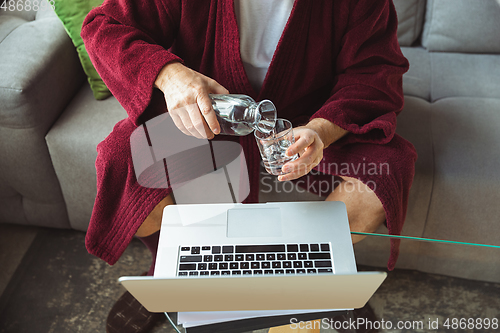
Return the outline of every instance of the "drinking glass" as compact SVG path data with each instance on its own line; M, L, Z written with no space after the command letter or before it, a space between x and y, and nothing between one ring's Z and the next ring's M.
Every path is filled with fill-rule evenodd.
M291 122L285 119L277 119L275 127L270 133L265 133L255 130L254 134L263 160L264 166L267 172L273 175L282 175L282 169L283 165L290 161L294 160L298 157L298 153L293 156L286 156L286 151L295 141Z

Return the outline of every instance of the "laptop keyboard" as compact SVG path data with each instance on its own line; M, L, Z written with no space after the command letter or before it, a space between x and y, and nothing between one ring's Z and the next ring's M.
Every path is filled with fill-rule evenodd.
M304 274L333 273L333 263L329 244L272 244L270 245L238 245L216 246L181 246L178 267L178 276L207 276L240 275L271 275Z

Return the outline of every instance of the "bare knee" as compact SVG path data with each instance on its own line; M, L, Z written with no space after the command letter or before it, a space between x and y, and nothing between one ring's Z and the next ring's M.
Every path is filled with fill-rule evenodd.
M343 177L343 180L332 193L328 196L326 200L337 201L341 201L345 203L349 220L350 230L356 232L370 233L375 231L386 220L385 212L382 203L373 190L368 186L359 180L351 177ZM367 237L361 235L352 235L353 244Z

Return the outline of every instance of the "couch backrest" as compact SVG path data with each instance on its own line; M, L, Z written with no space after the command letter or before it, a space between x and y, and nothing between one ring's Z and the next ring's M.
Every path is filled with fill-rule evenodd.
M424 28L422 38L422 45L430 51L460 52L463 53L500 53L500 3L496 0L428 0Z
M399 25L398 30L398 38L401 46L411 46L420 42L419 38L421 37L421 44L430 51L435 51L469 53L500 53L500 0L393 0L398 14Z
M401 46L411 46L420 36L423 28L425 12L426 0L393 0L398 16L398 20L399 24L398 29L398 39Z

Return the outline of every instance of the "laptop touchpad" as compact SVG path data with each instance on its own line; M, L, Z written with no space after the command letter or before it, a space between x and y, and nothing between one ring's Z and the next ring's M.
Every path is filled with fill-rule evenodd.
M233 238L234 237L277 237L282 236L281 218L280 207L275 208L243 209L229 209L227 212L227 237Z

